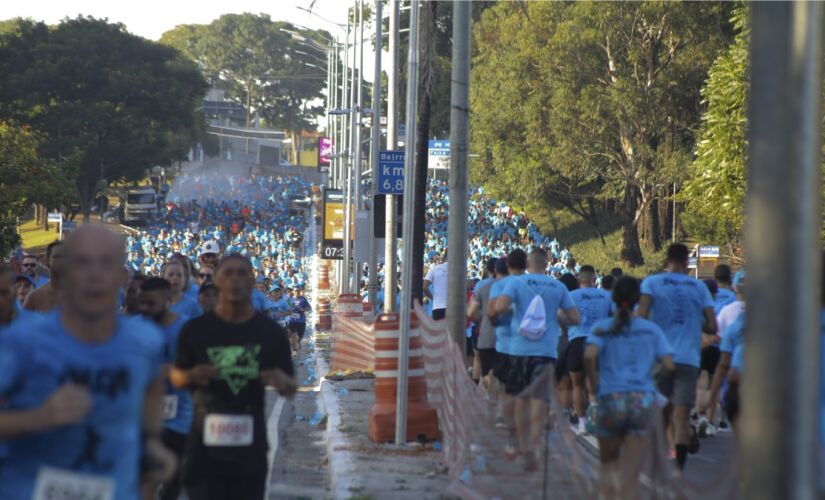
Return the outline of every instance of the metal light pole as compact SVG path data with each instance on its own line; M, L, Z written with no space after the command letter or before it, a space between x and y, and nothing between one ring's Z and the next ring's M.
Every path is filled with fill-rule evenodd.
M396 150L398 143L398 57L399 35L399 0L390 0L389 27L388 101L387 124L387 150ZM396 196L386 194L385 225L384 306L384 312L394 312L395 306L397 283L396 273L397 269L396 208Z
M411 296L412 282L411 282L413 263L412 256L413 248L413 215L414 164L418 86L419 53L418 49L419 15L419 0L411 1L407 83L404 196L402 295L400 317L400 331L398 361L397 396L397 412L395 442L400 445L406 443L408 371L408 357L412 301Z
M347 96L350 113L343 115L345 126L344 139L347 144L343 166L345 171L342 177L344 208L344 228L343 257L341 273L341 293L350 293L351 251L352 189L351 177L352 161L352 148L353 144L352 129L353 121L351 111L354 107L354 93L352 89L355 84L354 77L355 73L356 51L354 46L356 29L353 26L353 43L351 71L347 71L345 78L348 83L349 92ZM347 42L349 46L350 23L348 16L347 31ZM348 57L349 47L347 47L347 59Z
M353 87L356 92L355 122L353 130L355 147L354 154L354 198L352 202L355 213L351 211L352 221L358 212L363 211L362 200L363 140L363 129L362 125L363 115L363 50L364 42L363 31L364 25L363 0L357 0L359 30L358 28L358 71L357 84ZM361 265L353 255L353 272L352 277L354 282L351 293L360 293L361 271ZM355 235L361 238L365 235Z
M451 152L449 178L449 194L450 200L448 220L448 291L446 317L450 333L463 352L466 348L466 278L468 245L467 240L468 196L468 124L469 104L471 3L466 1L453 1L453 35L450 140Z
M369 302L374 305L378 289L377 268L377 253L374 226L375 209L374 202L377 183L379 152L381 148L381 128L380 124L381 110L381 74L382 40L382 0L375 0L374 4L375 36L375 61L372 103L371 158L372 183L373 187L372 191L373 201L370 208L369 225L369 275L368 290Z
M746 373L742 387L743 399L741 445L746 498L759 499L817 499L819 366L819 315L821 308L820 198L822 153L820 148L822 28L823 5L818 2L752 2L751 7L751 86L749 99L748 180L746 215L746 250L748 262L746 324Z

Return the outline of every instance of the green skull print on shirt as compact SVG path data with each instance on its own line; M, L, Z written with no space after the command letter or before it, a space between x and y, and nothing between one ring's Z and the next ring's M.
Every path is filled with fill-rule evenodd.
M257 379L260 375L258 356L262 347L258 344L209 347L207 353L212 364L219 369L218 379L226 382L232 393L236 395L247 385L250 380Z

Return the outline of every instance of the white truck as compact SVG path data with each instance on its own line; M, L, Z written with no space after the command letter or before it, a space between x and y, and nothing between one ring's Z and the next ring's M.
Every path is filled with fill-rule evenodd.
M158 212L158 198L155 190L151 187L137 187L127 189L121 199L121 207L120 220L122 224L127 224L133 222L146 222L155 218Z

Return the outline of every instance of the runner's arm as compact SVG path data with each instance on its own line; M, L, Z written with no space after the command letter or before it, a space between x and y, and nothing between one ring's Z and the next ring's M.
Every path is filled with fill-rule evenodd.
M642 294L640 298L638 306L636 312L636 316L642 318L649 319L650 309L652 302L652 295Z
M58 388L39 406L32 409L0 411L0 440L9 439L43 431L62 426L82 422L92 407L92 398L87 388L71 383L67 383Z
M430 280L426 279L424 279L423 284L423 292L426 298L432 299L433 298L432 294L429 289L430 285L432 284Z
M488 315L492 318L506 313L510 308L512 304L512 299L507 295L501 295L495 299L491 300L488 309Z
M474 297L470 299L467 310L467 318L479 324L482 319L482 307L481 303L475 295Z
M703 311L704 317L704 321L702 329L703 332L716 337L716 341L720 340L717 335L718 328L713 308L705 308Z
M559 309L557 312L557 319L562 326L572 326L579 325L581 321L580 314L577 308L573 307L568 309Z
M163 413L163 397L165 393L164 380L166 370L162 370L148 386L145 394L143 410L143 432L145 437L158 437L162 429Z

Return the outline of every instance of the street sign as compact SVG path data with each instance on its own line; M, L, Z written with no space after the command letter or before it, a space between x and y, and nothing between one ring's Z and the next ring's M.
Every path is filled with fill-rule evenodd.
M699 258L718 258L720 255L720 246L699 246Z
M450 140L430 140L428 144L428 169L439 169L444 170L449 169L450 163Z
M698 265L698 258L696 257L689 257L688 268L691 269L696 269Z
M379 158L376 192L380 194L391 194L398 195L403 194L404 186L404 169L405 151L379 151Z
M322 259L343 260L344 251L343 247L345 216L345 208L342 190L324 189L324 195L323 220ZM351 226L350 237L354 236L353 224Z
M63 240L62 239L63 235L63 216L61 212L49 212L47 215L47 222L52 223L58 224L59 239Z

